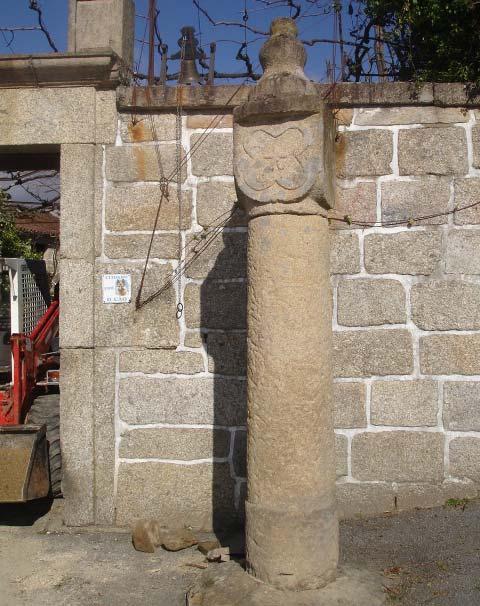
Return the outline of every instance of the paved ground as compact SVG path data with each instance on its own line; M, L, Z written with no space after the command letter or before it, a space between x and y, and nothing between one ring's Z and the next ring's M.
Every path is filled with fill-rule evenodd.
M159 550L154 554L136 553L131 544L130 534L115 532L66 532L61 526L61 501L55 501L57 510L31 525L36 516L14 515L11 507L0 506L0 606L92 606L97 605L130 606L135 605L176 606L185 604L185 592L200 571L187 565L204 561L199 551L191 549L176 553L169 553Z
M147 606L185 606L185 592L201 571L196 567L204 559L194 548L173 554L158 550L154 555L134 552L127 533L97 532L66 532L60 526L61 502L57 502L54 510L43 517L15 508L0 507L0 606L23 606L88 606L99 605L130 606L139 604ZM395 585L388 593L391 602L408 606L427 605L442 606L478 606L480 602L480 502L470 502L465 506L449 507L343 523L341 527L342 559L346 563L362 565L372 570L382 571Z
M342 556L345 561L384 571L384 575L396 581L396 590L389 593L391 601L407 606L427 605L442 606L480 606L480 500L466 504L400 514L344 523L342 527Z

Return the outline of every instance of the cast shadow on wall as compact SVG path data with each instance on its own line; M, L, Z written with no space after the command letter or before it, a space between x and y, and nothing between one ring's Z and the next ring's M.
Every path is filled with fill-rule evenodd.
M246 223L242 211L237 211L212 247L220 249L218 255L206 253L206 257L215 259L214 264L209 264L205 280L201 287L201 327L208 330L202 333L203 344L208 354L209 372L214 374L213 392L214 396L213 473L212 499L213 529L216 535L220 537L244 527L244 502L246 494L246 336L246 276L247 232L233 228Z

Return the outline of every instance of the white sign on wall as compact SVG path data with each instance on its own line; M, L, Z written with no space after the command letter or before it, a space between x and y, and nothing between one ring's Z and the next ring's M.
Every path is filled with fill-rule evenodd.
M129 303L131 300L131 276L128 274L108 274L102 276L103 304Z

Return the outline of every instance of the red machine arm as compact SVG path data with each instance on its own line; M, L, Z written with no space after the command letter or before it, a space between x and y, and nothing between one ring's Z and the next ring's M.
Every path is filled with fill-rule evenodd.
M53 340L58 335L59 325L59 304L56 299L50 305L30 335L18 334L12 335L11 340L13 363L13 383L6 391L0 391L0 426L21 424L24 420L32 401L34 390L40 380L45 376L46 372L52 364L52 360L44 356L50 351Z

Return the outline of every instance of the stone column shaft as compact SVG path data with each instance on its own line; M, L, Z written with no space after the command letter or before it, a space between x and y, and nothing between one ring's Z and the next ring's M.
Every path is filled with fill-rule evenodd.
M327 219L318 215L280 215L258 216L249 222L248 259L248 487L246 540L248 565L251 573L263 581L278 587L298 590L319 588L334 579L338 556L338 527L335 509L334 439L331 404L331 312L329 278L329 240Z
M334 441L332 406L330 254L327 213L334 201L333 174L334 130L332 116L303 72L306 56L303 46L296 38L296 26L291 19L277 19L272 24L270 37L259 54L265 72L246 102L234 111L234 167L239 201L248 215L248 372L248 431L246 525L247 570L259 580L277 588L298 591L321 588L334 580L338 561L338 527L335 504Z

